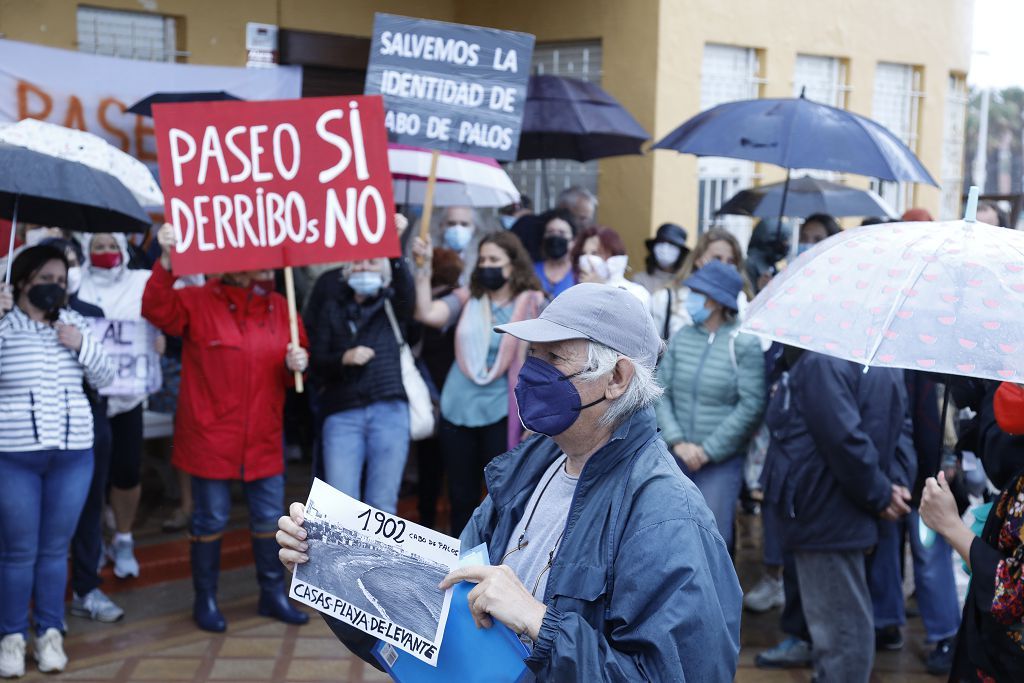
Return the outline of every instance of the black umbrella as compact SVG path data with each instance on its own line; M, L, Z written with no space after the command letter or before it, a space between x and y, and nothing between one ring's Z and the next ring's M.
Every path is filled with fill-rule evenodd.
M517 159L568 159L586 161L606 157L641 153L640 146L651 137L626 109L596 84L576 79L546 75L537 75L530 78L524 110L522 130Z
M878 194L869 190L863 190L809 176L801 176L790 180L784 215L791 217L806 217L820 212L838 217L847 216L894 216L894 211ZM784 181L742 190L727 201L718 209L717 214L730 214L757 217L776 217L782 209L782 196L786 189Z
M545 196L548 192L544 159L568 159L582 162L607 157L641 153L640 146L651 137L626 109L596 84L576 79L549 75L530 76L517 159L522 160L540 159Z
M151 220L128 189L113 176L85 165L16 146L0 143L0 217L12 219L9 253L13 252L13 240L18 220L86 232L144 232L150 228ZM10 258L5 281L10 282Z
M152 104L212 101L239 100L242 99L224 91L207 91L203 92L160 92L152 94L134 104L125 111L152 118Z

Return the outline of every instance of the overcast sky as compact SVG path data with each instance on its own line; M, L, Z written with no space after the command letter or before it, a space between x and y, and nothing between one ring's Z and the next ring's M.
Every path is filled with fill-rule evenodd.
M973 31L972 62L968 80L972 86L1002 88L1014 85L1024 87L1024 42L1021 35L1024 30L1024 0L975 0L975 11Z

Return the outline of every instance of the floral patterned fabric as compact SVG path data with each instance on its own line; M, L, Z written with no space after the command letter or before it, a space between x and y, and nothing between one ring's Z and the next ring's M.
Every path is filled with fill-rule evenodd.
M1001 624L1008 627L1007 635L1022 647L1022 656L1024 656L1024 633L1021 629L1024 624L1024 558L1024 498L1024 479L1018 479L1014 488L1006 492L999 502L996 513L1002 522L997 541L998 549L1007 556L997 565L995 591L991 612L994 619Z

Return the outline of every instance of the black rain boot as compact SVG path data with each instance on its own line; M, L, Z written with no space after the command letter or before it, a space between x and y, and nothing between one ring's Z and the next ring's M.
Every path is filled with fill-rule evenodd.
M218 607L216 599L220 562L221 540L219 534L214 541L192 540L190 551L193 583L195 593L193 615L194 620L201 630L212 632L224 632L227 626L225 619Z
M252 539L252 546L260 592L258 612L261 616L271 617L289 624L303 625L309 621L309 615L295 608L289 601L284 590L284 567L278 557L279 547L273 535L264 537L253 534Z

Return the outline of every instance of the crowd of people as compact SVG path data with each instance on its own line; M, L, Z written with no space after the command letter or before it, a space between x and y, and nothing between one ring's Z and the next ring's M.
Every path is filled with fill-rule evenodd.
M635 271L620 233L596 222L597 198L576 186L561 193L554 209L535 215L527 202L502 209L489 229L471 207L447 207L423 235L395 215L405 255L305 269L300 280L300 344L291 344L287 304L271 270L176 278L170 263L175 231L165 224L143 248L116 234L73 235L41 226L26 231L12 261L12 284L0 296L0 677L22 676L30 630L40 671L62 671L69 548L73 615L109 623L125 614L100 588L99 568L107 557L120 581L140 576L132 533L139 504L145 395L101 396L116 371L85 318L146 321L159 330L156 350L181 364L174 405L173 466L183 474L196 626L214 633L228 628L217 599L222 535L230 522L232 482L241 482L248 508L261 614L294 625L309 618L286 600L284 566L306 561L301 504L285 512L285 448L306 439L317 474L338 490L395 514L413 454L419 521L474 544L487 540L497 567L456 575L493 591L473 611L481 624L498 618L531 642L530 668L543 680L576 680L611 668L625 678L732 680L739 648L739 612L780 610L781 643L755 657L758 667L813 667L817 681L868 681L876 651L901 649L908 610L903 587L910 573L928 642L927 671L957 680L1024 680L1022 546L1024 402L1019 387L876 368L762 341L739 330L749 303L786 262L842 229L831 215L809 215L795 231L787 222L761 220L745 249L730 230L710 228L692 242L682 225L660 225ZM743 596L733 568L740 510L761 513L764 576ZM411 352L430 394L437 428L414 442L402 355ZM982 528L971 531L960 520L972 497L995 502ZM974 575L962 618L954 574L953 555L958 552ZM333 620L330 625L347 645L367 658L371 641ZM954 399L946 424L939 415L946 381ZM309 389L299 398L290 392L295 373L304 373ZM933 544L918 536L919 518L939 533ZM105 539L104 512L110 509L114 527ZM917 208L905 220L931 220Z

